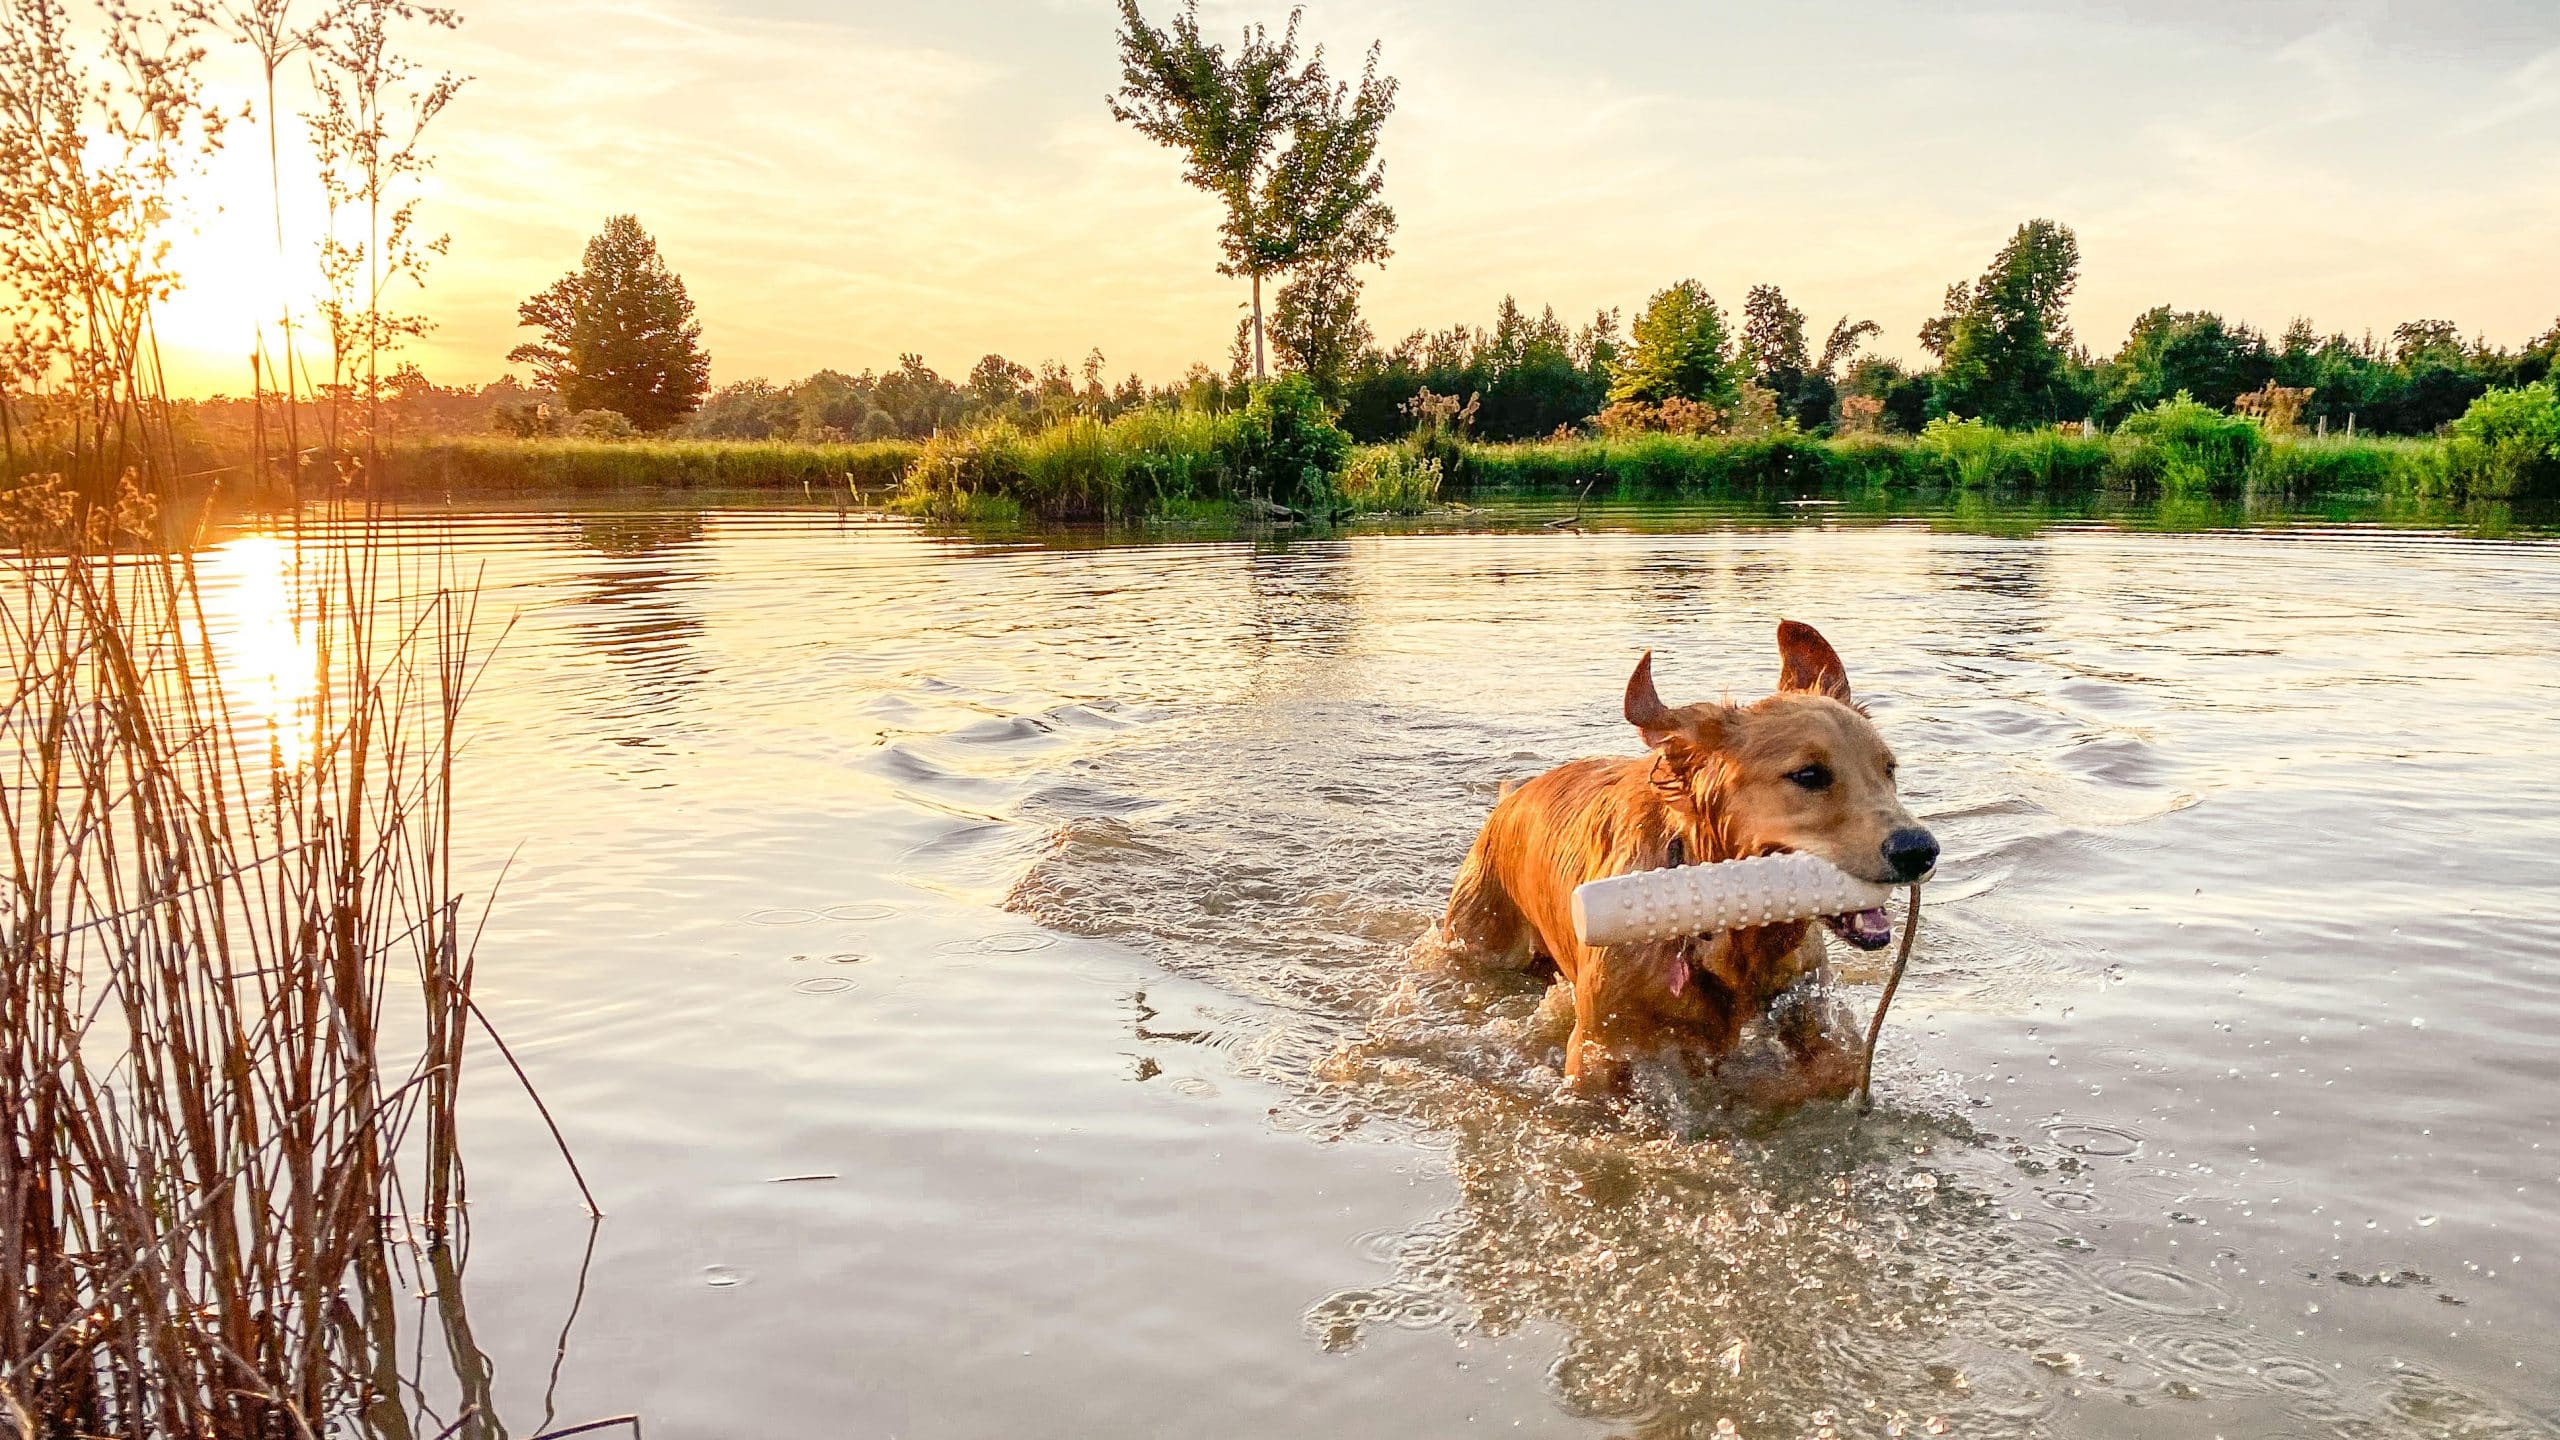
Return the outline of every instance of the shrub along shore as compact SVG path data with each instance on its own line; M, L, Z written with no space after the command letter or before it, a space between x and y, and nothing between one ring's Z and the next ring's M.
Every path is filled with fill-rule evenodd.
M388 468L396 493L412 497L512 496L658 488L803 491L882 499L907 513L964 523L1296 513L1417 512L1473 491L1676 495L1786 491L1833 494L1946 489L2077 495L2322 498L2362 495L2494 500L2560 495L2560 401L2548 382L2488 395L2438 437L2357 438L2281 432L2182 398L2137 412L2110 434L2068 427L2008 431L1976 421L1934 420L1917 436L1706 435L1630 432L1489 444L1464 440L1428 417L1407 440L1355 446L1301 381L1260 388L1248 406L1220 413L1156 407L1025 430L1006 420L914 441L827 445L776 442L442 439L402 446Z

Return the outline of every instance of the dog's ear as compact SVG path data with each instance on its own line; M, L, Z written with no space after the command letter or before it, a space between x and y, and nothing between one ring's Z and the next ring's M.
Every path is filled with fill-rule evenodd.
M1783 667L1778 688L1780 692L1806 692L1826 695L1845 704L1854 704L1844 665L1836 651L1816 629L1800 622L1783 619L1778 628L1778 643Z
M1652 676L1651 652L1647 649L1635 668L1626 687L1623 713L1627 721L1639 730L1649 747L1669 753L1679 762L1694 758L1698 752L1714 750L1721 743L1724 708L1711 706L1688 706L1675 711L1661 701Z

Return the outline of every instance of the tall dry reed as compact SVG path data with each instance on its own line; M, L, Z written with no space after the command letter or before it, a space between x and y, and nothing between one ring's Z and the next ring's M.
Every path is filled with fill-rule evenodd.
M77 24L60 0L0 0L0 759L0 1336L0 1434L304 1438L350 1428L416 1434L420 1380L402 1360L395 1296L433 1290L456 1336L463 1171L457 1100L471 1023L475 928L453 862L454 769L461 713L490 641L472 585L437 548L396 544L369 495L385 354L418 325L384 310L386 288L418 279L427 253L403 187L424 165L418 137L453 85L414 78L391 42L400 26L451 18L398 0L339 0L298 28L286 0L217 5L120 0ZM288 301L258 347L281 415L318 400L329 413L324 502L278 521L270 615L244 639L239 592L200 570L212 513L178 470L151 317L174 285L164 241L185 177L222 139L226 118L200 85L210 46L247 42L274 78L279 53L310 59L315 166L331 205L320 249L322 360L297 357ZM283 452L262 451L234 489L301 495L300 437L282 425ZM477 1352L453 1354L458 1377L483 1367Z

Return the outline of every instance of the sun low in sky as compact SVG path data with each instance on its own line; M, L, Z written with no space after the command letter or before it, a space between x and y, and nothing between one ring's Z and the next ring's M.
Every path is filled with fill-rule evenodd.
M1776 283L1822 327L1841 314L1882 323L1881 351L1910 356L1947 283L1972 277L2021 220L2045 215L2075 227L2085 259L2074 324L2104 354L2148 306L2214 309L2275 332L2297 314L2350 335L2432 317L2510 345L2548 328L2560 304L2560 8L2545 1L1857 0L1822 7L1656 1L1565 7L1514 0L1309 0L1304 33L1349 67L1373 39L1402 92L1384 140L1396 255L1370 277L1363 310L1379 337L1488 319L1505 293L1578 322L1693 275L1730 308L1753 283ZM1119 79L1108 0L951 0L933 5L793 0L461 0L464 26L418 43L426 64L474 77L433 133L438 161L422 222L453 240L417 305L437 326L412 354L440 382L479 383L503 373L520 300L568 269L607 214L636 213L692 289L718 382L893 366L907 350L954 376L991 351L1028 364L1104 351L1111 371L1162 381L1225 352L1247 291L1217 274L1214 203L1181 183L1176 157L1112 121L1103 98ZM246 389L248 343L275 268L262 146L220 160L163 336L182 393ZM1212 36L1286 18L1285 4L1204 4Z

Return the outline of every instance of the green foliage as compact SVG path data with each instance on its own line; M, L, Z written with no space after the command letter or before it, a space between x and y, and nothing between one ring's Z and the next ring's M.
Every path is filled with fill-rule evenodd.
M628 418L612 410L590 410L570 416L564 432L575 438L593 440L622 440L634 438L639 432Z
M1608 398L1611 403L1659 404L1676 399L1727 407L1735 398L1737 382L1725 319L1714 301L1695 280L1684 280L1654 295L1632 328L1631 341L1613 366Z
M2463 495L2501 498L2526 496L2560 489L2560 385L2548 379L2522 387L2489 390L2471 405L2447 430L2447 459L2453 488Z
M2232 493L2244 485L2265 442L2264 432L2254 421L2228 415L2181 392L2168 400L2132 413L2117 430L2117 473L2140 486L2154 486L2171 495Z
M2451 490L2444 443L2403 437L2350 439L2334 434L2327 437L2272 437L2254 459L2247 485L2259 493L2303 498L2370 495L2444 495Z
M1470 398L1476 404L1472 433L1500 439L1545 438L1561 428L1587 424L1605 402L1610 370L1624 348L1616 312L1603 310L1577 331L1566 326L1550 307L1533 316L1506 295L1490 330L1467 325L1412 333L1388 350L1369 349L1352 370L1343 398L1343 424L1360 440L1375 442L1396 438L1406 430L1414 403L1425 393Z
M1998 472L1998 456L2009 434L1978 419L1960 419L1943 416L1929 421L1919 436L1918 447L1945 468L1956 484L1967 487L1987 486Z
M2228 410L2241 395L2260 389L2274 379L2275 361L2262 335L2245 325L2230 325L2211 312L2180 312L2161 305L2136 318L2123 349L2100 370L2101 414L2110 423L2118 423L2136 408L2157 405L2183 392L2211 406Z
M1924 331L1924 340L1943 355L1939 400L1945 413L1982 418L2004 426L2025 426L2078 417L2084 397L2072 380L2072 341L2066 307L2077 280L2079 251L2070 228L2041 218L2022 225L1972 287L1951 287L1948 312Z
M1933 479L1968 489L2029 489L2062 491L2093 488L2105 481L2113 454L2107 441L2047 426L2026 432L1998 429L1978 419L1960 420L1944 416L1927 423L1914 445Z
M1311 383L1301 376L1288 376L1257 388L1239 426L1235 479L1247 492L1285 504L1319 503L1328 495L1332 478L1344 470L1352 445L1351 437L1337 425Z
M1438 459L1423 456L1404 446L1370 446L1355 452L1338 485L1342 501L1356 510L1375 513L1419 514L1438 504L1444 478Z
M1804 312L1790 304L1777 286L1755 284L1746 297L1743 332L1738 355L1739 372L1771 393L1782 414L1803 424L1809 382L1814 378L1813 363L1807 348ZM1816 413L1809 423L1820 424L1828 416Z
M1466 472L1481 486L1568 492L1594 483L1617 493L1856 493L1883 489L1944 488L1963 493L2033 492L2061 496L2157 488L2177 499L2237 495L2244 490L2301 497L2374 493L2416 495L2444 493L2446 446L2432 441L2316 439L2262 441L2252 423L2174 407L2132 436L2087 436L2069 427L2010 432L1975 421L1940 419L1917 437L1862 435L1830 439L1647 434L1469 447Z
M1656 492L1749 492L1767 488L1806 490L1890 482L1899 457L1833 447L1794 436L1732 437L1636 432L1588 438L1474 447L1468 465L1480 486L1577 491L1588 485L1621 494Z
M542 331L543 341L521 345L509 353L509 363L530 364L540 385L557 392L571 411L610 410L627 417L640 431L664 431L693 412L708 389L709 360L699 344L700 329L684 287L633 215L617 215L587 244L581 268L519 305L520 325Z
M1339 403L1352 368L1372 342L1372 333L1357 309L1362 284L1352 266L1338 257L1327 257L1300 269L1280 288L1269 322L1272 343L1284 368L1306 377L1329 402Z
M1007 497L1026 514L1053 520L1128 519L1246 497L1311 508L1329 505L1352 448L1307 380L1294 375L1256 388L1246 409L1218 414L1160 406L1131 411L1108 420L1082 415L1033 432L1006 420L940 433L916 451L894 502L904 511L947 519L967 517L986 495Z

